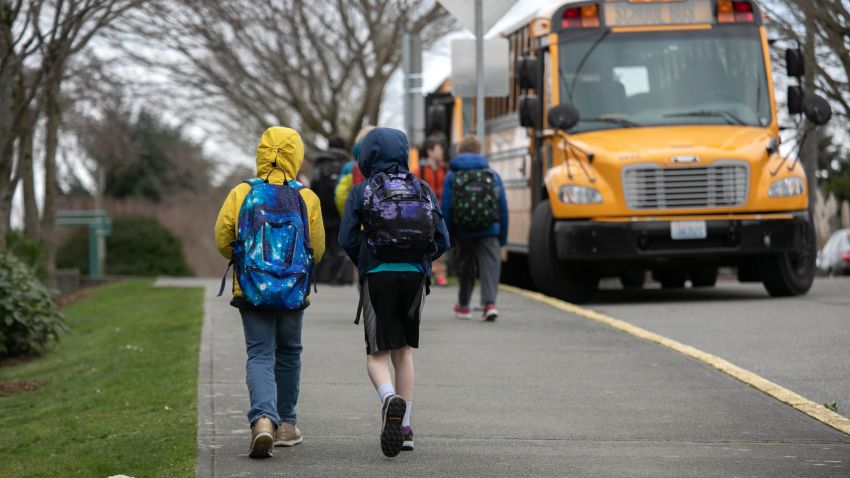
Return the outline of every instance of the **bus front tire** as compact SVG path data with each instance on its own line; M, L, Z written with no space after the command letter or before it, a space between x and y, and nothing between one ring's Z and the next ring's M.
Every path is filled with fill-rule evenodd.
M807 293L811 287L816 273L816 240L813 226L808 222L801 236L801 248L780 253L761 257L759 262L763 275L763 285L770 295L774 297L783 297L801 295Z
M587 303L594 297L598 289L599 278L589 266L580 263L560 261L557 256L554 234L554 221L548 199L537 204L533 214L529 238L529 267L530 273L537 290L545 294L573 303Z
M799 249L761 257L759 262L763 277L763 285L770 295L774 297L783 297L801 295L809 291L813 283L816 272L816 257L817 253L813 226L809 225L803 234L802 245Z

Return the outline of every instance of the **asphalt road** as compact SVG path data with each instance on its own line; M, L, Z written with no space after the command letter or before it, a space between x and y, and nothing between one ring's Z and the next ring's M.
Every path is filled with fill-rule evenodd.
M708 289L661 290L653 283L648 290L634 291L614 290L617 284L608 284L590 308L716 355L819 403L837 403L839 413L850 417L850 278L819 278L806 296L788 298L770 298L760 284L741 284L736 281L719 281L717 287Z

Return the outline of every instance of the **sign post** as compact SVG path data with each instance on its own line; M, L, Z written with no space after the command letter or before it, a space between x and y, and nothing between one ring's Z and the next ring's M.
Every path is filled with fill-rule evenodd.
M476 49L476 132L483 151L485 136L485 96L484 73L484 50L483 45L484 41L483 36L483 9L482 0L475 0L475 25Z
M508 71L504 69L504 94L500 85L491 92L489 83L490 75L485 75L485 45L484 34L512 7L516 0L488 0L485 7L483 0L437 0L447 10L467 29L473 32L475 36L475 71L474 76L475 88L474 95L468 94L460 94L460 90L456 90L454 85L463 82L458 76L455 59L455 48L453 43L453 61L452 76L453 92L454 96L469 97L474 96L476 100L476 133L483 146L485 133L485 97L490 96L507 96L507 85ZM495 39L487 42L502 40L507 45L507 40ZM456 39L455 44L463 41Z
M61 210L57 212L56 226L89 226L89 277L98 278L102 275L101 265L105 262L101 259L105 256L105 241L101 240L111 234L111 220L106 212L101 210L83 210L77 211Z
M404 36L403 43L404 99L405 129L411 145L420 145L424 139L424 98L422 92L422 61L421 42L418 35L409 33Z

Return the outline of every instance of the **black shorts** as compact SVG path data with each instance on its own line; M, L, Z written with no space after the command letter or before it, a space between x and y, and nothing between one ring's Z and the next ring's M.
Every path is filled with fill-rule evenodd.
M363 283L363 315L367 355L379 351L393 350L408 346L417 349L419 341L419 326L425 293L425 285L424 274L417 272L378 272L368 274Z

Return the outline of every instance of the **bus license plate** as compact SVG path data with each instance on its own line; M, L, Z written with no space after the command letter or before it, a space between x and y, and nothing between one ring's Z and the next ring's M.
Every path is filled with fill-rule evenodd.
M671 236L673 240L690 240L703 239L707 238L707 232L706 221L671 221Z

